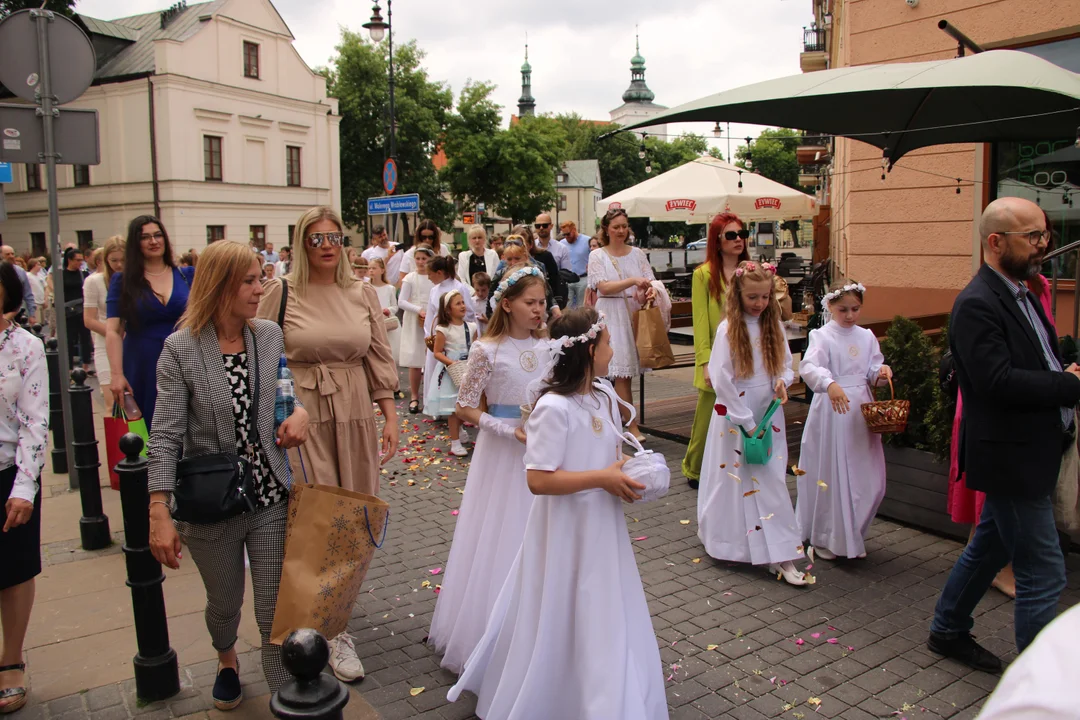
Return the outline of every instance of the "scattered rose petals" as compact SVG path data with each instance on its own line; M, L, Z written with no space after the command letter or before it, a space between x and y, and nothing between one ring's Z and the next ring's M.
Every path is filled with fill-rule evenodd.
M441 585L437 585L434 587L434 591L437 595L438 594L441 592Z
M811 697L807 699L807 704L811 705L816 707L821 705L821 699L817 697Z
M692 561L693 563L698 564L701 562L701 558L694 558Z
M812 638L817 639L823 634L819 632L814 632L816 633L812 633L811 636Z
M642 541L648 539L648 536L640 536L632 539L635 541Z
M726 468L726 463L721 463L719 467L722 469Z
M415 687L410 689L410 695L414 697L424 692L426 688L422 686L420 687Z
M714 409L717 415L721 416L725 416L728 414L728 410L726 406L722 404L718 403L714 405Z
M459 511L457 510L453 510L451 513L452 516L457 516L459 513Z
M422 589L423 588L427 588L431 585L430 581L429 581L424 580L421 584Z
M817 482L818 488L819 486L822 490L826 490L828 489L828 485L822 480L818 480Z
M432 575L437 575L441 573L443 568L439 567L438 568L430 569L429 572Z
M797 646L801 646L805 644L805 641L801 638L797 638L796 640L795 638L795 643Z
M806 472L794 465L791 467L793 476L799 477L806 474Z
M750 491L743 493L743 498L748 497L759 492L758 488Z
M839 643L838 639L836 638L828 638L827 643L835 645Z
M690 524L690 520L686 519L679 521L681 525L688 525Z
M774 517L775 513L771 513L766 516L763 516L759 518L759 519L763 521L767 521Z
M706 650L708 651L712 651L718 648L720 646L716 644L708 644Z

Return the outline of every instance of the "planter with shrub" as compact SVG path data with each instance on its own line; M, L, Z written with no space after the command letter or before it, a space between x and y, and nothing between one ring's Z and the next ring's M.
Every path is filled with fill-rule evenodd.
M910 400L911 410L906 432L884 436L887 480L886 495L879 512L882 516L966 541L968 526L954 524L949 517L947 504L950 442L956 398L948 398L939 385L938 370L941 353L948 347L947 328L933 341L916 322L897 315L881 343L885 361L893 370L896 398ZM885 399L890 391L878 389L878 398Z

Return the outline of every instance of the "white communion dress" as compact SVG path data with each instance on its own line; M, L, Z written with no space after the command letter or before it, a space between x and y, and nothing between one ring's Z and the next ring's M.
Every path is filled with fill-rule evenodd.
M865 553L864 537L885 495L886 471L881 436L870 431L859 407L874 399L867 384L876 383L884 359L873 331L861 327L843 328L834 321L810 333L808 347L800 365L800 376L815 394L804 430L799 467L806 473L798 478L797 514L801 538L808 538L811 545L825 548L838 556L857 557ZM827 391L834 381L843 389L850 402L848 413L840 414L833 409Z
M752 377L736 379L728 333L728 320L722 321L716 334L708 367L718 404L725 406L729 415L724 417L715 412L711 418L704 454L697 503L698 535L709 555L717 559L761 565L797 560L803 556L802 543L786 483L787 440L783 407L773 413L768 431L773 433L772 452L764 466L745 463L741 426L749 432L755 428L774 398L776 379L782 379L788 387L793 381L792 358L786 342L782 375L775 379L765 369L761 352L761 328L759 318L743 315L753 348L754 371Z
M425 310L432 284L427 275L411 272L403 279L397 305L404 311L402 321L399 355L399 365L408 368L424 368L427 350L424 339L424 321L420 319L419 313L421 309Z
M464 381L458 395L458 403L466 407L480 407L482 396L487 402L487 414L482 418L442 583L432 621L428 642L443 655L442 666L458 674L483 633L488 616L520 546L533 496L527 486L524 459L526 447L514 437L514 430L521 425L520 407L526 400L526 386L539 378L549 363L550 354L543 341L532 339L516 340L505 338L498 340L481 340L473 344Z
M450 278L429 289L426 309L427 313L424 323L424 336L432 336L438 321L438 313L440 297L451 290L457 290L462 294L466 307L465 321L473 325L476 321L476 313L472 298L471 290L462 284L455 278ZM424 366L425 383L429 385L436 376L442 364L434 358L432 350L426 350Z
M597 291L596 311L604 313L614 355L610 363L608 376L620 378L634 377L642 373L633 330L631 313L641 309L636 287L630 287L618 294L606 295L599 292L599 282L624 280L635 277L643 277L651 281L656 278L647 256L641 249L634 247L626 256L615 258L603 247L590 252L588 267L588 287Z
M668 715L661 660L620 499L599 488L570 494L537 496L532 506L520 551L491 613L485 632L448 698L454 702L465 689L478 695L476 714L485 720L664 720ZM537 401L526 425L525 468L539 470L591 471L606 468L622 456L621 438L605 417L620 426L614 389L602 380L603 386L586 395L563 396L548 392Z
M389 319L397 320L398 309L397 300L397 290L393 285L387 284L380 286L374 287L379 298L382 309L390 309L390 315L386 317L387 322L394 322ZM399 327L394 329L387 329L387 336L390 345L395 364L400 364L400 343L401 329Z

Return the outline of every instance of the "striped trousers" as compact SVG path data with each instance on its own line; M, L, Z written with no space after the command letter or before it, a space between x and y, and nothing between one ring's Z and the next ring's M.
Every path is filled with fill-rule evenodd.
M288 504L286 499L265 508L243 514L222 522L205 525L177 523L178 529L204 582L207 599L205 618L214 648L220 652L228 651L236 643L245 587L245 547L250 564L256 621L260 631L263 669L270 691L274 692L291 677L282 666L279 646L269 644L283 563Z

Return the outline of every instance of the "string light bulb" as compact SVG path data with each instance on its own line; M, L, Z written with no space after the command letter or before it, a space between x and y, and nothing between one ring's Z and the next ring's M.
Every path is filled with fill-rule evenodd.
M743 187L742 177L742 173L741 169L738 173L739 177L738 184L738 188L741 193Z
M651 174L652 170L651 162L647 162L645 166L645 170L646 174Z
M713 136L719 138L722 134L722 129L719 121L717 121L713 130ZM1077 132L1080 134L1080 131Z
M646 155L646 147L643 142L640 147L638 155L639 159L645 159Z

